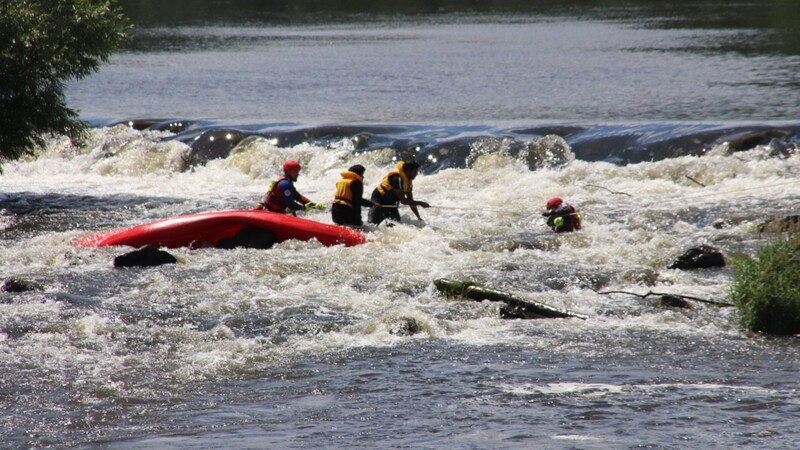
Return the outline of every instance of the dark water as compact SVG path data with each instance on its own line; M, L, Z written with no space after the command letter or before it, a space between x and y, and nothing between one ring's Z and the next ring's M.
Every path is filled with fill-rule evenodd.
M220 1L120 2L136 24L132 41L95 75L69 85L68 100L96 129L81 148L55 138L31 160L5 164L0 183L0 264L3 274L38 282L41 291L0 294L0 442L7 448L770 448L796 448L800 351L796 339L754 336L740 330L735 309L695 303L691 309L660 308L654 299L605 291L664 292L725 301L732 276L731 267L691 272L665 269L688 246L711 244L730 256L752 253L768 238L753 231L765 216L796 214L800 198L798 9L793 2L349 2L333 7L312 2ZM251 207L288 157L305 165L297 187L313 200L325 203L341 170L356 162L367 166L366 185L373 186L397 158L416 158L425 170L415 182L415 195L435 206L422 211L425 227L403 212L406 224L368 232L368 244L350 248L289 241L268 250L171 249L180 263L147 269L115 270L109 262L128 248L74 248L70 242L87 233L192 212ZM502 320L497 304L445 300L431 284L435 278L466 278L586 316L587 320ZM582 209L587 223L580 233L556 237L548 233L539 214L547 197L562 195ZM330 223L328 213L309 213L304 217ZM411 322L418 333L402 333Z
M437 160L429 169L464 166L474 143L486 138L512 138L511 151L518 151L529 139L553 133L566 139L579 159L628 163L694 154L726 141L737 151L776 141L778 148L797 141L796 109L800 101L796 75L800 66L798 35L782 20L798 13L781 1L722 6L724 2L681 3L619 2L590 6L581 2L558 6L547 2L534 8L515 2L495 4L490 15L458 2L407 7L384 5L368 8L357 2L342 10L301 4L287 10L276 5L247 2L207 3L192 9L178 1L157 14L139 5L125 5L137 25L129 51L120 55L88 84L77 84L74 104L93 122L105 124L124 119L202 120L182 140L189 143L209 126L234 128L244 137L253 132L278 139L284 147L308 140L325 144L353 138L359 151L375 148L421 151L423 161Z

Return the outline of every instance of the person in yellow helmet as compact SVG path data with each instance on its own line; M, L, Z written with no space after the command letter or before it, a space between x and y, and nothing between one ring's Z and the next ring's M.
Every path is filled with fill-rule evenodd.
M582 225L582 217L579 211L574 207L559 197L553 197L548 200L546 204L546 211L541 215L548 217L547 224L552 230L558 233L563 232L570 232L580 230Z
M373 202L367 199L363 198L363 178L365 171L365 167L357 164L352 166L346 171L341 173L341 178L336 184L336 191L331 210L332 220L338 225L363 226L361 211L361 206L373 206Z
M395 168L386 174L379 185L372 192L371 199L375 205L369 210L368 222L377 225L387 219L397 222L401 221L398 207L400 203L409 206L418 220L422 220L418 212L417 205L426 208L430 207L429 203L414 200L412 191L413 187L413 181L418 174L419 164L413 161L409 162L400 161Z
M297 210L325 209L324 205L315 203L310 200L298 192L294 186L294 182L297 181L300 172L302 168L299 162L295 160L287 160L283 166L283 176L271 184L262 202L258 203L255 209L266 210L279 213L289 213L294 214Z

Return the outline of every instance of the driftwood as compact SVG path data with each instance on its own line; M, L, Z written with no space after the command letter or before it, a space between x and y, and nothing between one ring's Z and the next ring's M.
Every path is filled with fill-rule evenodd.
M687 175L684 175L686 178L695 183L701 186L702 187L706 187L706 185L702 183Z
M602 292L592 289L595 293L603 295L616 294L625 294L635 296L644 299L650 296L661 296L661 303L667 306L673 306L684 307L686 306L681 306L677 299L682 299L695 301L714 305L722 307L731 307L736 306L732 303L710 300L691 296L666 293L659 293L650 291L645 294L640 294L624 291L606 291Z
M541 303L528 300L522 300L508 293L494 289L481 286L469 281L461 281L445 279L438 279L433 282L438 290L448 297L463 297L477 301L489 300L490 301L501 302L505 304L501 311L501 317L506 318L530 319L553 318L577 318L585 321L586 317L571 312L558 309Z
M605 187L599 185L587 184L589 185L585 185L585 187L593 187L603 189L611 193L612 194L619 195L623 195L627 196L632 197L632 195L628 193L619 191L614 191Z

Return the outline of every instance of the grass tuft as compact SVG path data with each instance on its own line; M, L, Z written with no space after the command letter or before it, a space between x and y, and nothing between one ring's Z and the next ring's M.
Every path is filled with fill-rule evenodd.
M750 331L782 336L800 334L800 238L796 237L774 239L763 246L758 252L755 258L747 257L738 257L733 259L734 278L730 291L730 299L738 308L741 324Z

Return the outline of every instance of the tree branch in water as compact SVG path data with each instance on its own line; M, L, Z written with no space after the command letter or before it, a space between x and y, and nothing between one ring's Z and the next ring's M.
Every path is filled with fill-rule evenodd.
M626 192L614 191L602 186L589 184L590 185L585 185L585 187L593 187L603 189L613 194L620 195L632 196L631 194L627 193Z
M635 296L644 299L650 296L675 297L714 305L722 307L731 307L736 306L731 303L711 300L690 296L666 293L659 293L650 291L645 294L641 294L625 291L608 291L602 292L588 287L598 294L604 295L615 294L625 294Z

